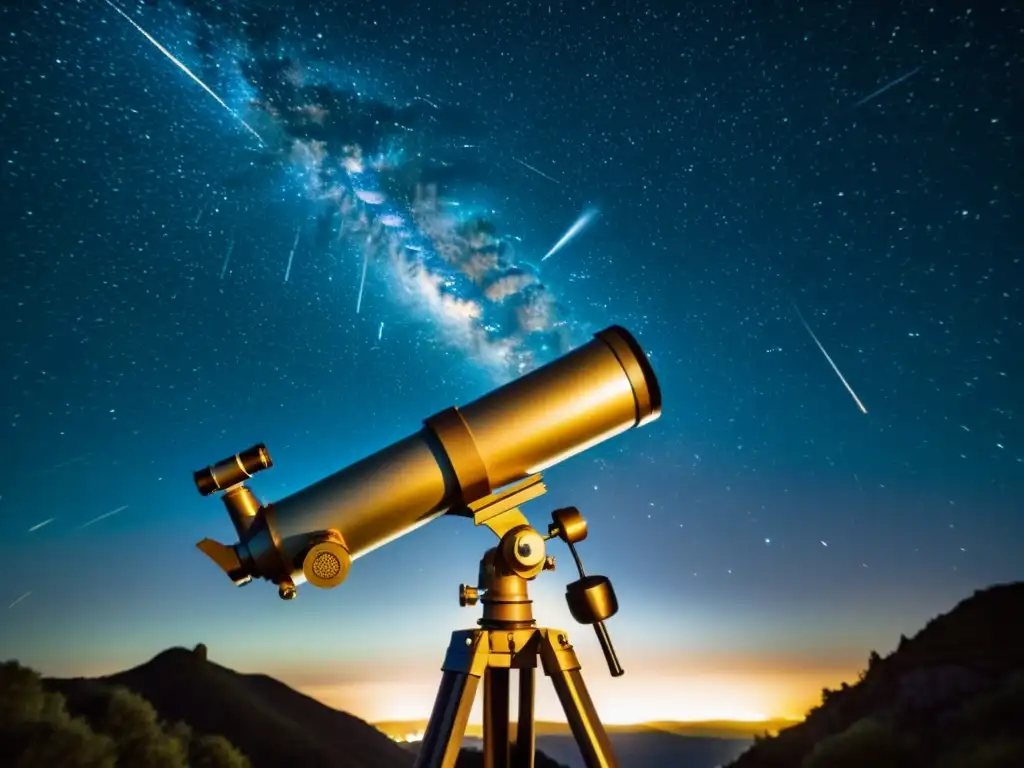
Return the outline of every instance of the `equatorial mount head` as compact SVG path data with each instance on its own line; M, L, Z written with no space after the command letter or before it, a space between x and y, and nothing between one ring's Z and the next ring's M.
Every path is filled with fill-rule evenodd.
M578 623L593 625L611 674L616 677L624 674L604 623L618 612L618 602L610 580L604 576L586 574L575 544L586 539L588 532L587 521L574 506L553 511L547 537L543 536L530 525L517 506L545 492L543 484L538 476L470 506L461 513L473 517L476 524L486 526L500 537L499 545L487 551L481 560L477 586L459 585L460 606L470 606L483 602L483 616L478 623L488 629L518 629L535 624L526 584L542 572L555 569L555 558L547 554L544 543L558 537L568 546L579 572L579 579L567 585L566 598L571 615Z

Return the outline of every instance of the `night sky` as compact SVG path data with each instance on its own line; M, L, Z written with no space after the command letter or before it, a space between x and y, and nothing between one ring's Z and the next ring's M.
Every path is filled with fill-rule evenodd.
M574 624L562 599L572 560L558 541L559 568L532 585L539 622L571 630L599 709L608 722L800 714L832 687L979 587L1024 577L1024 246L1022 169L1024 12L1013 3L633 2L396 3L252 2L201 4L123 0L119 7L218 95L226 109L103 0L8 3L0 17L0 202L0 563L0 652L52 675L96 675L138 665L168 646L208 643L212 660L239 670L264 672L368 720L426 717L451 629L473 626L478 610L459 608L455 596L494 537L463 519L443 518L357 561L345 585L327 593L307 586L288 604L264 581L238 590L193 547L198 539L236 540L222 505L195 492L192 471L262 440L277 464L251 484L263 501L276 500L419 429L423 417L478 396L613 323L629 328L648 352L665 394L663 417L546 471L549 494L523 509L539 527L557 506L578 505L591 524L580 552L589 571L611 576L623 607L609 625L627 676L609 679L591 629ZM445 210L432 223L485 220L493 249L534 283L508 300L542 318L536 331L518 327L512 304L482 299L462 277L418 295L396 275L379 240L401 240L428 277L445 263L409 203L418 182L435 184ZM389 224L379 205L356 201L341 160L346 141L387 162ZM590 222L555 255L541 259L585 211ZM322 127L296 106L327 109L332 136L316 145ZM462 301L484 312L454 325L446 313ZM809 327L868 411L863 413L808 331ZM537 716L555 718L556 699L544 689ZM496 365L487 350L517 343Z

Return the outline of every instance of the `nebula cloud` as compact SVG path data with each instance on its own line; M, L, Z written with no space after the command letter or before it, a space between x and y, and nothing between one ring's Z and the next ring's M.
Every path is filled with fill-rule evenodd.
M301 171L307 196L323 206L318 218L317 243L320 250L345 246L374 265L387 281L396 300L411 311L428 316L445 337L470 356L497 371L519 374L569 349L571 330L552 294L533 267L516 261L512 246L489 220L464 216L441 195L446 182L472 180L481 174L477 164L444 156L451 138L444 133L446 124L463 136L466 128L457 125L460 117L422 100L406 106L388 105L327 84L312 82L297 60L276 58L248 60L241 68L255 95L252 107L262 112L280 137L279 153L290 166Z

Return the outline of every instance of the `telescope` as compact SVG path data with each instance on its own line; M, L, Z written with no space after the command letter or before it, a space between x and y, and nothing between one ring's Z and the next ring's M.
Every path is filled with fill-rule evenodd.
M445 514L470 518L495 533L500 542L481 558L477 585L460 585L460 605L484 604L477 629L454 631L444 664L442 682L416 763L417 768L454 768L479 680L484 681L484 749L487 768L532 768L534 764L534 672L539 662L552 681L588 768L615 768L617 762L581 676L580 665L565 631L536 627L526 584L556 564L545 543L557 537L567 544L581 578L567 586L566 598L575 621L593 625L612 675L623 674L604 624L619 608L609 579L586 574L575 545L587 537L587 522L573 506L554 511L545 536L530 525L518 506L545 493L542 471L627 430L652 422L661 412L661 390L645 353L629 331L612 325L572 352L466 405L447 409L425 420L421 430L275 503L261 504L244 482L274 463L263 443L193 473L196 486L204 497L219 492L239 539L230 546L206 538L196 545L239 586L259 577L277 585L280 598L293 600L301 583L328 589L342 584L356 559ZM519 710L513 751L509 719L509 671L519 669Z

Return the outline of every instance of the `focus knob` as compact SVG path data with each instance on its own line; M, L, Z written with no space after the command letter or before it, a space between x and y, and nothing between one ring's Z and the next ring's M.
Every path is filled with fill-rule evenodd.
M479 597L479 590L475 587L464 584L460 584L459 591L459 603L461 607L472 606L477 604Z

